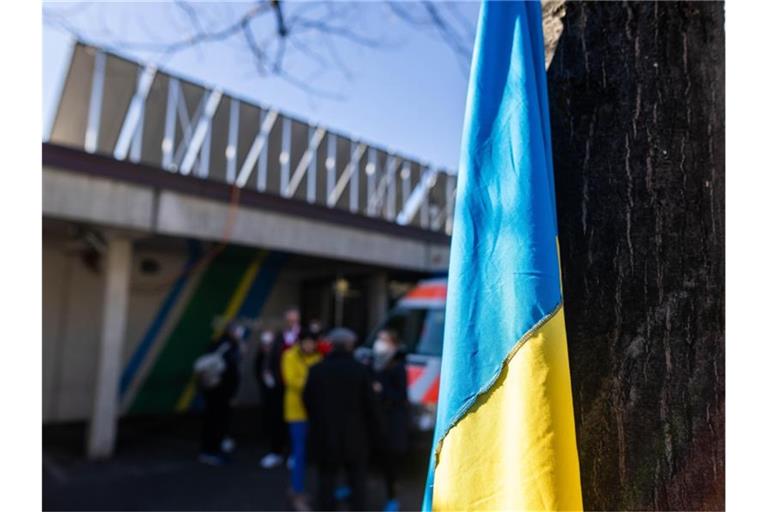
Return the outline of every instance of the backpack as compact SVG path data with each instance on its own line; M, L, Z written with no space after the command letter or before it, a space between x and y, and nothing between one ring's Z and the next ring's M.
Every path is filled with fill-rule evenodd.
M223 354L227 351L228 347L222 344L213 352L205 354L196 359L194 365L194 372L203 388L208 389L215 388L221 381L222 376L226 368L226 363L224 359Z

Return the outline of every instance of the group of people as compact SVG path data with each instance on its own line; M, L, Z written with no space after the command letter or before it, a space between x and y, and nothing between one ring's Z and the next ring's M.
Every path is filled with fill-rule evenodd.
M276 332L262 330L254 364L255 375L260 386L263 424L268 437L269 452L259 461L263 469L272 469L286 463L290 471L289 499L296 510L310 510L310 500L306 491L307 462L311 457L317 470L315 505L319 510L334 510L338 501L347 500L353 510L366 510L367 471L370 451L380 459L385 478L387 498L384 510L399 510L395 486L399 461L407 449L408 405L405 360L395 332L384 330L378 333L367 365L353 356L358 340L353 331L339 327L325 333L317 321L303 326L298 308L291 308L284 314L284 327ZM200 461L217 465L225 460L229 441L226 434L230 411L229 405L237 389L244 334L240 327L232 324L202 359L207 357L210 366L218 365L220 377L211 384L200 378L206 404Z

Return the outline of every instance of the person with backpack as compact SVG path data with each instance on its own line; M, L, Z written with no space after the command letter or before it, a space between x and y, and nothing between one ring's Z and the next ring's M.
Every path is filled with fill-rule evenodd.
M304 491L304 484L306 464L306 442L308 429L307 420L307 415L302 396L304 388L310 368L320 362L322 356L317 350L317 333L302 328L294 345L285 352L282 361L282 375L285 388L284 409L284 416L289 428L291 444L291 455L292 461L290 499L295 510L310 510Z
M222 444L228 432L231 412L231 402L237 391L240 381L241 344L244 340L245 329L232 321L223 333L195 363L195 374L204 399L203 425L201 439L201 447L198 459L202 463L212 465L222 465L226 460L226 455L222 449Z

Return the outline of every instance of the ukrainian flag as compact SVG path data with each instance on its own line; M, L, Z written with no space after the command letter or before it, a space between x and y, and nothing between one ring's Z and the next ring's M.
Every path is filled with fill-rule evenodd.
M582 503L561 287L540 2L484 2L480 10L465 119L449 270L444 347L436 428L424 501L424 510L581 510Z

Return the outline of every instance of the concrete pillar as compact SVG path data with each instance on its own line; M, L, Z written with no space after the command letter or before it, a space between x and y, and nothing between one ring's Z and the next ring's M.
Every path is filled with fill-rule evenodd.
M118 411L118 382L126 328L129 294L129 286L131 265L132 242L129 238L113 237L108 240L107 245L105 270L106 274L100 344L96 375L94 404L90 420L87 443L87 453L89 458L94 459L108 458L112 455L116 436L116 427Z
M388 299L387 276L386 272L377 272L369 277L368 282L368 319L369 329L373 329L385 318L388 308Z

